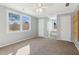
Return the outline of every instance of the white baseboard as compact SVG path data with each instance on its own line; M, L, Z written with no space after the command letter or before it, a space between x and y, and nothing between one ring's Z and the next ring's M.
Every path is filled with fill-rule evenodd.
M18 41L13 42L3 45L0 46L0 48L13 44L26 40L31 39L36 37L38 36L35 36L27 38L20 40L16 40Z
M75 45L78 51L79 51L79 42L74 42Z

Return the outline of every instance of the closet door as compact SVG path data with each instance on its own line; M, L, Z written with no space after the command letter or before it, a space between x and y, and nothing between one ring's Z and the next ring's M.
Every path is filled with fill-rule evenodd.
M38 22L38 30L39 32L38 33L39 37L44 37L44 19L39 19Z
M64 15L60 16L60 40L71 41L71 16L69 15Z

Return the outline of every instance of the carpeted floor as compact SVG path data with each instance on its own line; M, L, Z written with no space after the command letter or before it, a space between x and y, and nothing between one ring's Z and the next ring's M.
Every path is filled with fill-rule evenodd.
M79 55L79 53L74 44L74 43L69 42L65 41L57 40L42 38L37 38L33 39L27 40L14 44L1 48L0 49L0 55Z

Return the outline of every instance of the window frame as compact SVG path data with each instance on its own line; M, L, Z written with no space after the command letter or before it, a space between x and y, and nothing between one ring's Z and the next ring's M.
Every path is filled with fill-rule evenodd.
M31 17L27 15L21 14L21 32L27 32L31 31ZM29 17L29 30L22 30L22 24L23 24L22 20L22 16L26 16Z
M31 31L31 17L27 15L14 11L10 10L8 10L6 11L6 15L7 21L6 19L7 25L6 23L7 27L6 25L7 29L7 33L13 33L26 32ZM16 31L10 31L9 28L9 23L10 25L9 20L9 13L13 13L19 15L20 17L20 30ZM28 16L29 18L29 30L22 30L22 16Z

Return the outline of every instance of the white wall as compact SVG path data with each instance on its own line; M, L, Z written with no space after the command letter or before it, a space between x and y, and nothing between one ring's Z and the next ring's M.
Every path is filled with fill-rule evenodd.
M59 16L56 20L59 20L55 22L57 22L57 39L60 40L70 41L71 43L72 39L71 37L72 33L71 34L72 30L71 27L72 29L72 24L71 26L72 22L71 19L72 21L72 13L68 13L70 14L57 15ZM47 22L52 19L50 18L43 19L45 18L41 19L39 19L39 25L40 23L39 28L39 36L47 37L48 35L47 26ZM63 29L65 31L62 31ZM59 18L60 19L58 19L58 18ZM62 27L62 30L61 29Z
M74 11L78 11L79 9L79 4L78 4Z
M7 29L6 22L7 24L6 12L7 8L1 7L0 8L0 47L4 46L15 43L16 42L17 42L31 38L33 38L37 36L38 34L38 30L37 29L38 25L37 22L38 24L37 18L33 17L31 17L31 31L27 32L23 32L13 33L7 33Z

